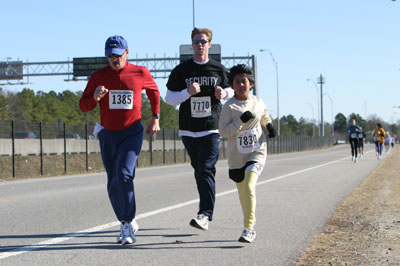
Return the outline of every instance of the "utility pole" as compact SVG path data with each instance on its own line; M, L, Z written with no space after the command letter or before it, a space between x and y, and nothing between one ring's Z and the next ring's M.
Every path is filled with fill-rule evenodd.
M323 111L323 85L325 82L325 78L324 78L321 73L317 80L317 83L320 84L320 88L321 108L321 121L320 128L321 136L324 136L324 128Z

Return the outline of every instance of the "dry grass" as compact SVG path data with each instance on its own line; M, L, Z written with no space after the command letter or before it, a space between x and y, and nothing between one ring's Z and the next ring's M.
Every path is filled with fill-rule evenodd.
M64 155L43 155L43 176L42 173L41 160L40 156L15 156L14 166L15 172L15 177L13 177L12 156L4 156L0 157L0 182L3 181L41 177L45 177L75 174L101 172L105 171L102 162L100 153L88 154L88 163L89 171L86 171L86 154L68 154L65 161ZM174 153L173 151L167 151L164 153L161 151L146 152L141 152L137 164L138 168L151 166L168 165L179 163L190 162L190 158L185 154L184 150L178 150ZM66 171L65 173L65 162L66 160Z
M331 219L327 222L323 233L316 235L305 251L303 251L294 265L296 266L305 265L374 265L378 266L385 265L400 265L400 152L398 147L361 185L354 190L352 194L343 201Z

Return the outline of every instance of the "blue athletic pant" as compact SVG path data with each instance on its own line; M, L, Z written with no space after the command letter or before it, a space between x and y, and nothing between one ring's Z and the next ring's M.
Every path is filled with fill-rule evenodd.
M114 211L119 221L125 221L130 222L135 218L136 210L134 187L133 180L135 176L135 167L137 159L140 153L143 139L143 127L140 122L138 122L123 130L113 131L104 129L100 131L98 135L103 163L106 171L108 180L107 185L107 189L109 198Z
M197 138L182 136L182 140L191 160L191 164L193 168L200 200L198 214L203 214L208 217L211 222L215 203L215 178L216 170L215 166L219 156L219 149L220 136L217 132L203 137Z
M382 155L383 145L384 144L378 141L375 141L375 146L376 144L378 154L381 155Z

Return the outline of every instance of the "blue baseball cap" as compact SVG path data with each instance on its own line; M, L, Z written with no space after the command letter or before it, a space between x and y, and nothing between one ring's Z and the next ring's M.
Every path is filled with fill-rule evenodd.
M112 54L122 55L124 52L128 47L127 41L121 36L115 35L116 36L112 36L107 39L105 45L105 56Z

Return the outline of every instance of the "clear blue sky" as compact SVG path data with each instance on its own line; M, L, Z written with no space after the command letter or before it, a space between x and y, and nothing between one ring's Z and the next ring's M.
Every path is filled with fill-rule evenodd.
M366 118L373 114L392 124L400 120L400 110L392 107L400 105L400 1L384 0L346 0L326 1L308 0L304 1L292 0L283 1L261 0L195 0L196 27L210 27L214 34L213 43L221 44L223 56L256 55L258 60L258 88L273 117L277 116L276 71L269 54L259 49L269 49L278 63L280 107L280 116L292 114L297 118L317 119L317 91L310 79L316 80L321 72L326 79L324 90L332 98L334 115L340 112L347 116L354 112ZM33 62L62 61L78 57L103 56L105 39L112 35L122 35L128 40L131 57L162 56L178 57L179 45L190 43L190 34L193 27L193 17L192 0L126 1L90 1L62 0L56 1L2 0L0 4L1 16L0 60L5 61L7 57ZM26 87L38 91L84 90L86 82L64 82L64 76L50 77L30 77L32 84L23 86L0 86L7 90L19 91ZM328 97L324 97L324 121L332 122L332 106ZM162 96L165 97L167 79L157 79Z

